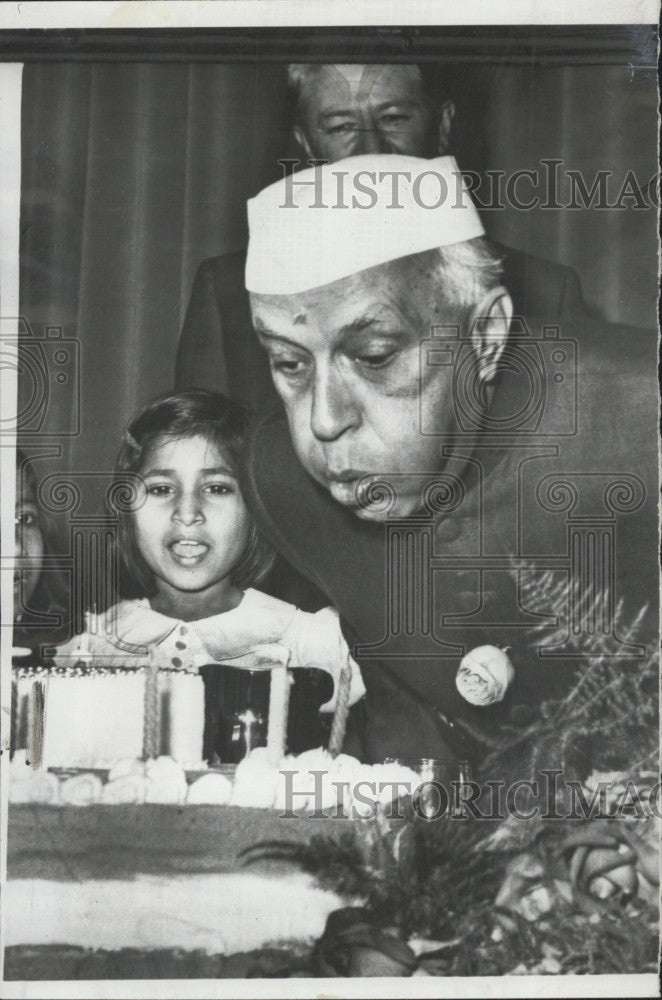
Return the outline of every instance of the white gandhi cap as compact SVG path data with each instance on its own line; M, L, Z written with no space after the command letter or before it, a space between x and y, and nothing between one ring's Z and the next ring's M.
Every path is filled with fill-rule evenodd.
M246 287L249 292L279 295L294 294L328 284L357 272L418 252L462 242L485 234L480 219L453 157L445 156L431 160L390 154L368 154L310 168L277 181L248 202L249 242L246 269Z

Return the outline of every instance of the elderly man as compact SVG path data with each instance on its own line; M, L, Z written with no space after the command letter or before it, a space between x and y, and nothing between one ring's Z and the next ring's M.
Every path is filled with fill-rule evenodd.
M307 170L269 187L249 203L250 238L246 274L254 325L285 410L258 429L252 453L247 497L264 529L289 561L318 585L339 609L346 638L362 668L367 691L362 718L355 716L346 747L371 762L395 756L479 759L502 725L527 721L527 704L561 692L586 651L599 641L611 656L636 656L646 652L618 634L613 607L626 597L632 617L656 595L655 451L652 438L656 393L653 377L656 338L630 329L584 328L577 340L544 320L513 316L513 306L498 258L484 239L482 226L450 156L430 160L381 154L355 157ZM534 598L550 574L557 586L569 581L566 601L554 607ZM545 647L540 643L540 624L563 626Z
M294 108L293 135L303 157L334 161L354 154L393 153L430 157L449 152L454 108L451 100L435 95L434 88L416 65L298 65L288 67L288 82ZM176 388L199 386L224 390L249 403L257 413L278 404L263 356L251 334L250 315L243 279L246 254L242 251L203 261L196 275L178 347L175 380ZM503 262L505 277L518 312L540 316L551 322L564 321L585 309L577 276L570 268L499 245L496 249Z

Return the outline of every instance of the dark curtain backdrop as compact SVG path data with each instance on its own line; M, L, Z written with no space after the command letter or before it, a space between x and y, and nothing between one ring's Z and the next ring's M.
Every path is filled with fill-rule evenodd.
M132 63L26 64L23 79L23 200L21 218L21 312L38 337L49 324L81 342L81 433L62 441L63 455L50 461L53 470L95 471L111 468L122 427L140 404L172 384L176 346L195 270L201 259L239 248L245 242L245 199L279 175L276 159L290 150L283 68L278 66ZM539 170L542 157L563 157L568 167L584 171L589 182L598 169L613 170L617 181L631 168L644 185L656 172L656 81L652 72L594 65L536 69L504 66L476 71L477 98L458 93L457 136L464 137L456 151L462 167ZM580 273L586 298L608 318L644 326L654 324L657 292L656 219L654 210L638 211L494 211L485 220L490 235L513 246L572 265ZM61 427L75 410L71 396L61 394L51 400L48 421Z

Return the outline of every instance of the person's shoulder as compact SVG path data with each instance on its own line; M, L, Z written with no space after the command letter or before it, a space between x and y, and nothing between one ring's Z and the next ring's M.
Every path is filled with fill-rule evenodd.
M246 248L229 253L204 259L199 264L196 275L196 280L210 280L225 283L231 280L239 278L243 289L246 258Z
M573 322L566 322L558 329L558 337L548 338L549 330L541 320L527 320L527 329L536 351L530 355L541 363L546 386L545 406L549 413L567 411L569 406L575 407L576 433L563 445L563 454L579 448L589 464L601 460L629 460L632 455L653 455L655 449L647 437L656 421L658 404L657 359L657 333L653 330L577 317ZM530 351L524 339L515 349Z
M281 523L298 524L301 531L316 516L329 516L328 506L336 507L329 494L320 487L304 469L294 450L286 417L282 412L275 411L258 423L252 434L247 463L247 483L249 492L263 513L267 512Z
M105 610L99 613L97 617L98 625L101 631L111 622L124 620L147 614L154 614L152 613L148 598L130 598L126 599L122 599L111 605ZM86 620L89 628L91 617L88 613Z
M251 614L256 613L263 613L281 616L291 616L297 610L296 606L259 590L252 588L247 588L242 601L239 606L243 611Z
M574 335L578 345L579 375L606 374L612 377L617 373L620 381L629 376L646 380L656 381L657 353L657 332L652 329L640 328L625 324L593 321L587 319L568 328L567 334Z
M274 446L285 448L290 442L289 430L285 413L281 410L275 410L263 417L255 424L252 435L252 443L254 447Z
M248 464L250 477L255 485L262 484L263 488L272 489L277 488L280 483L291 484L288 488L293 489L293 480L300 481L301 486L309 480L297 458L292 445L287 419L282 411L275 411L258 422L251 435Z
M562 279L576 273L572 267L546 257L520 250L498 242L492 241L492 245L501 259L506 269L510 269L527 274L538 272L542 275L552 275Z
M579 275L573 268L560 262L492 242L493 247L502 262L505 285L511 293L517 314L545 316L549 323L577 316L595 316L594 310L584 301Z
M258 623L262 633L266 636L270 635L274 637L280 635L288 629L294 619L304 613L299 611L295 605L277 598L253 588L247 588L242 600L236 609L232 612L235 622L242 620L248 623L253 627Z
M553 363L565 365L566 373L579 383L610 378L613 382L613 388L616 392L626 378L633 377L656 382L658 331L579 315L565 320L562 325L550 326L547 320L540 317L528 316L519 320L519 325L510 338L516 350L528 350L528 343L548 347L543 356L547 361L549 352L554 352ZM556 353L559 348L562 352L562 361L557 362Z

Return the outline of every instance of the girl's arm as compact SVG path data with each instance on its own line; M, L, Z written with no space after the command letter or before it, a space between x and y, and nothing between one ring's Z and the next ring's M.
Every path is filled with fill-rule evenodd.
M329 607L312 614L300 611L296 611L281 640L291 651L290 668L304 667L321 669L330 674L334 681L334 690L332 698L320 708L320 711L329 712L335 710L340 672L345 664L349 664L351 675L349 704L352 705L365 695L365 688L359 666L352 657L340 628L338 613L335 608Z

